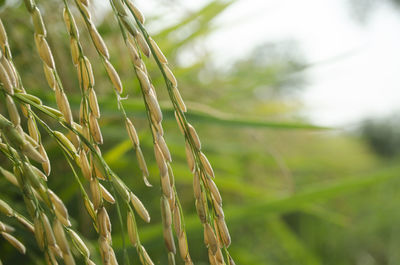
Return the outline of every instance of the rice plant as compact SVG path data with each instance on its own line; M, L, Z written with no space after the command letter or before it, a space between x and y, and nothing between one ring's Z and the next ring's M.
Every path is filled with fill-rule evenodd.
M59 1L63 8L58 17L63 18L70 45L70 53L78 81L81 98L79 113L74 113L59 73L61 66L56 64L53 54L57 47L52 47L46 23L59 23L46 20L35 0L25 0L26 18L30 15L33 34L32 39L41 62L48 86L53 91L57 109L47 105L41 99L30 92L30 83L24 83L24 77L14 59L7 34L16 26L0 19L0 43L1 47L0 70L0 86L7 112L0 115L0 151L8 162L0 167L1 173L10 185L16 186L24 201L27 215L23 215L13 208L13 203L0 200L0 209L2 214L16 219L22 225L16 229L25 229L34 236L47 264L57 264L61 261L68 265L73 264L130 264L132 257L128 253L129 244L134 247L141 264L155 264L140 239L141 228L136 218L140 218L149 223L151 219L145 205L135 193L135 188L126 184L124 176L118 176L105 160L100 148L104 141L100 125L102 106L98 104L95 77L91 61L86 54L85 46L93 45L113 88L114 97L120 115L119 119L120 127L126 129L126 135L131 141L143 179L144 185L151 187L146 161L140 145L140 138L135 127L135 119L127 114L124 100L129 94L124 87L124 83L113 64L109 49L93 20L96 3L85 0ZM207 249L210 264L235 264L228 250L231 240L222 207L222 198L214 181L215 175L209 160L203 152L198 134L186 115L187 109L178 89L178 81L175 77L166 57L146 29L144 15L131 0L110 0L109 4L112 10L122 38L126 46L125 52L131 59L131 75L138 79L154 149L153 158L158 166L160 186L160 209L162 220L162 231L169 264L175 264L176 255L185 264L195 264L191 257L182 206L179 197L180 190L175 186L173 168L173 157L164 138L163 115L157 97L156 90L165 90L173 107L177 123L184 139L188 166L193 176L193 191L197 214L204 230L204 244ZM69 169L75 178L69 180L79 186L80 197L98 237L96 246L88 246L87 239L83 238L61 197L47 183L48 178L62 177L62 172L52 171L51 161L42 137L43 132L57 145L65 160L65 170ZM5 223L0 223L1 236L22 254L30 251L24 245L25 238L18 238L13 235L14 228ZM145 64L151 61L145 57L153 59L165 84L156 88ZM122 254L117 256L112 244L116 239L122 242ZM109 211L115 207L118 223L111 222ZM121 232L118 236L113 234L112 226L118 226ZM83 20L84 28L78 29L76 19ZM100 260L93 259L99 252ZM157 191L151 190L156 197Z

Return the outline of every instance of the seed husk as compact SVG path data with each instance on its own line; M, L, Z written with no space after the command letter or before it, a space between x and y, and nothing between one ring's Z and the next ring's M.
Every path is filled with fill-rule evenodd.
M19 185L18 181L14 174L9 171L5 170L4 168L0 167L0 171L1 173L9 182L18 187Z
M113 182L114 186L117 191L122 198L127 202L131 199L128 188L126 186L121 179L115 176L114 175Z
M26 162L24 162L23 165L23 170L25 174L25 175L28 179L32 186L36 189L40 187L40 182L39 177L32 168L33 168L31 165Z
M168 174L161 176L161 187L164 194L167 198L171 198L172 194L172 190L170 184L170 182Z
M150 41L151 46L152 46L155 53L154 55L155 55L162 64L166 64L168 63L167 59L155 41L150 37L149 39Z
M100 232L102 236L107 238L108 236L111 232L111 224L108 213L104 207L102 207L98 210L97 217L98 219Z
M1 63L6 71L13 87L16 88L17 86L17 76L15 70L13 66L8 59L3 56L2 58L1 56Z
M32 116L31 115L28 119L27 123L28 127L29 134L32 139L36 142L38 142L39 138L38 131L36 124Z
M13 216L14 211L12 209L7 203L0 199L0 212L1 212L7 216Z
M198 172L199 171L195 171L193 177L193 186L194 194L196 199L200 198L201 194L201 193L200 176Z
M164 158L161 150L157 142L156 144L155 142L154 147L154 152L157 164L160 172L160 176L164 176L168 174L168 170L165 159Z
M89 115L90 131L92 136L96 143L101 144L103 143L103 139L102 134L100 128L100 127L96 118L91 112Z
M190 124L188 124L188 127L189 133L194 143L195 147L199 150L201 149L201 143L198 135L194 127Z
M74 65L77 66L79 63L80 54L79 51L78 43L77 39L73 38L71 38L70 41L70 47L72 60ZM81 73L79 72L82 69L78 68L78 77L80 81L81 77Z
M16 105L13 100L9 95L6 95L6 104L7 108L10 118L11 122L16 126L20 124L20 116L17 109Z
M45 243L44 238L44 228L39 218L37 217L35 217L34 220L34 232L35 238L37 242L40 249L43 250L44 248Z
M89 31L90 34L92 38L94 44L97 50L108 60L109 58L109 53L105 43L103 39L99 33L96 28L93 24L90 24Z
M160 202L161 208L162 218L165 229L166 228L170 227L172 223L172 215L169 203L167 197L163 196L161 196Z
M144 260L145 260L147 265L154 265L153 261L151 259L146 250L142 245L141 248L141 252L143 256Z
M71 226L71 225L68 219L68 211L61 199L56 195L53 191L49 190L50 199L55 207L55 212L59 220L62 221L65 226Z
M74 259L71 253L63 253L63 258L65 265L74 265L76 264Z
M51 171L51 166L50 161L47 155L47 153L43 145L41 144L40 143L38 150L39 148L39 152L41 155L45 160L46 161L42 163L42 167L44 172L47 176L49 176Z
M170 152L163 136L159 135L157 135L157 142L164 157L166 161L171 162L172 162L172 158Z
M177 81L174 75L168 66L164 64L163 67L164 72L168 79L171 83L173 87L177 87Z
M180 233L182 234L178 237L179 249L180 255L183 260L186 260L188 255L189 255L188 248L187 240L186 238L186 234L184 233Z
M176 252L175 242L174 241L171 227L167 227L169 228L164 228L163 231L164 240L167 248L169 251L175 254Z
M114 198L111 194L103 185L99 184L100 186L102 197L107 201L112 204L116 203Z
M142 12L133 4L131 0L128 0L127 3L129 7L132 11L133 12L136 19L142 24L146 23L145 22L145 18Z
M46 29L40 11L36 5L33 10L31 14L32 14L32 20L34 25L35 33L38 34L45 36L46 36Z
M132 36L135 36L140 33L138 31L136 28L133 23L129 18L128 16L122 16L121 19L124 25L127 30Z
M222 198L218 189L215 183L212 179L208 178L207 177L208 187L215 201L220 205L222 204Z
M188 142L186 140L185 145L185 151L188 164L189 168L191 172L194 172L195 168L195 162L191 148Z
M42 212L41 215L41 219L44 227L45 235L46 233L47 244L51 246L54 246L56 243L56 241L54 237L53 231L51 227L50 223L46 215Z
M67 151L71 153L76 154L77 151L75 147L67 137L62 133L58 131L53 131L54 135L63 145Z
M229 247L229 246L231 243L231 239L230 234L225 221L224 218L218 218L217 223L217 225L219 229L222 241L224 243L225 247Z
M77 248L82 254L85 258L89 258L90 254L90 252L88 248L84 242L78 234L74 231L70 229L68 231L70 235L73 242Z
M100 207L101 203L101 194L98 181L96 178L92 178L90 181L90 188L92 196L92 200L94 209L96 210Z
M202 223L206 223L206 215L204 205L201 199L196 199L195 204L197 212L198 215Z
M73 121L71 109L66 95L61 89L57 88L55 89L56 95L56 101L59 109L63 115L65 121L71 125Z
M142 203L137 197L136 195L131 192L130 194L131 202L133 206L138 214L145 222L149 223L150 221L150 216L148 213L148 212Z
M179 238L179 234L180 235L182 231L183 233L182 226L180 212L179 208L177 204L177 203L174 204L173 217L173 221L176 234Z
M149 108L151 114L154 119L155 119L156 123L160 123L162 120L163 116L158 102L154 94L153 93L149 93L145 95L147 104Z
M0 21L0 40L1 46L3 46L7 44L8 42L7 34L3 24L1 20Z
M151 53L151 51L143 35L139 33L135 35L135 38L137 42L139 47L143 54L147 57L149 57Z
M25 246L17 239L11 235L5 232L1 232L1 235L12 245L17 249L20 253L25 254L26 250Z
M204 226L205 233L207 237L207 241L209 245L209 247L214 255L215 255L218 249L218 245L215 234L214 233L211 227L208 223L205 223Z
M35 33L35 41L38 52L40 57L47 66L52 69L55 69L55 66L54 59L49 46L44 36Z
M114 6L119 14L122 16L123 16L127 15L126 10L122 1L120 0L113 0Z
M179 91L177 87L173 87L173 93L176 100L180 109L182 112L186 112L187 110L186 104L185 104Z
M215 176L212 168L211 165L208 160L206 156L201 152L200 153L200 159L203 167L208 175L214 178Z
M79 153L80 165L81 170L84 177L89 181L90 181L92 177L92 173L87 157L86 153L82 148Z
M145 93L149 93L149 92L151 88L151 84L149 79L146 73L139 68L140 67L135 67L136 73L141 85L141 87Z
M75 39L78 39L79 37L78 29L77 28L74 17L72 15L66 8L64 8L63 13L64 22L68 31L69 34L73 36L74 36Z
M0 64L0 80L3 84L4 87L7 92L8 93L12 95L14 94L14 88L10 79L10 78L7 73L6 70L3 65Z
M125 121L126 129L128 133L130 139L134 147L139 146L139 139L138 135L134 126L129 118L126 118Z
M137 231L134 219L133 213L129 211L127 215L127 228L129 239L132 245L135 246L136 246L137 242Z
M141 61L140 57L136 48L136 44L134 40L130 37L128 37L126 42L131 59L134 63L135 66L139 67L138 62L139 61Z
M100 118L100 109L98 103L96 94L93 88L89 90L89 105L93 114L96 118Z
M141 170L143 175L143 179L146 186L151 187L152 187L151 183L148 180L149 173L145 159L141 150L140 147L137 147L135 151L136 151L136 155L139 165L139 166Z
M123 91L123 87L119 76L115 69L112 65L107 59L105 62L105 64L106 70L111 81L114 87L120 95Z

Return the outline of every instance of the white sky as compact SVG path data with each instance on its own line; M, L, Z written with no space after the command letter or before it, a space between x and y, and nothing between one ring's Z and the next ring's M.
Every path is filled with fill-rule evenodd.
M367 25L361 25L353 20L346 0L273 0L240 0L222 14L216 23L223 27L209 37L208 45L222 61L242 57L254 47L265 42L277 41L290 39L298 41L309 62L315 62L335 57L350 52L349 55L330 63L322 64L308 70L307 74L310 84L302 95L306 107L306 112L313 122L323 125L337 126L354 123L365 117L377 117L388 114L400 109L400 11L396 13L387 6L382 6L379 10L374 12ZM189 10L195 10L208 1L204 0L183 1ZM144 10L154 8L154 6L143 4Z

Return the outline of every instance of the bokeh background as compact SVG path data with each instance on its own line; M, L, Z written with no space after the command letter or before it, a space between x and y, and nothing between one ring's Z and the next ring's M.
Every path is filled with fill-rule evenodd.
M400 96L400 2L396 0L300 0L242 0L230 1L136 0L137 4L147 17L146 26L166 55L178 79L180 90L189 110L188 119L197 129L202 141L204 151L213 165L224 201L227 222L232 236L231 253L237 264L306 265L395 265L400 264L400 168L399 164L400 142L399 112ZM129 97L125 101L127 112L138 128L144 154L150 168L152 189L145 186L106 75L80 19L78 23L85 50L93 65L102 116L100 120L105 142L101 149L108 163L141 198L152 216L151 225L139 220L140 237L156 264L166 264L167 260L160 223L158 171L153 156L152 142L139 89L115 20L106 0L95 0L92 5L97 25L110 50L111 60L120 74ZM147 60L164 113L165 138L172 153L177 189L183 205L191 255L196 264L208 264L201 226L195 212L191 175L186 165L184 141L175 122L162 79L152 60ZM0 14L8 33L13 56L27 90L43 99L46 104L55 106L55 100L45 81L40 60L34 48L32 25L27 12L20 0L2 0ZM96 261L96 235L81 200L78 187L53 139L44 138L53 169L48 184L66 202L74 225L92 247ZM62 0L38 0L49 32L48 36L63 83L76 116L79 110L80 93L75 71L70 58L68 37L62 19ZM0 256L5 264L45 264L34 239L21 229L17 229L16 234L27 246L27 256L21 256L7 243L0 239ZM8 202L21 212L26 212L19 191L0 177L0 198ZM119 256L122 249L116 211L110 208L113 224L113 246ZM130 247L130 255L134 261L137 253ZM12 221L1 215L0 220ZM7 163L0 157L2 165Z

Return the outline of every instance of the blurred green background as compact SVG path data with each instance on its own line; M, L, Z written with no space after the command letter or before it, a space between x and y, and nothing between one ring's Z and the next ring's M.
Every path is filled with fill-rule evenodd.
M307 87L307 77L303 70L310 66L295 41L268 43L256 47L252 53L226 67L215 66L212 54L203 49L190 61L180 56L204 41L216 28L212 22L235 1L210 1L195 12L189 12L164 25L156 24L162 13L146 14L148 25L158 25L150 32L165 53L178 79L181 93L188 106L188 119L196 128L202 140L203 148L214 168L217 177L215 181L222 193L227 221L232 237L231 253L237 264L305 264L309 265L400 264L400 195L399 162L400 138L399 117L391 116L381 120L367 120L350 128L327 128L312 125L307 116L299 114L304 107L299 96ZM100 121L104 139L101 149L108 163L141 199L149 210L152 220L150 224L138 221L140 237L156 264L166 264L167 258L162 237L159 204L160 192L158 170L154 160L152 142L137 81L133 72L113 14L102 4L94 9L99 30L109 47L111 60L120 74L128 97L124 102L127 111L139 131L143 151L150 169L150 178L153 188L147 188L144 184L108 79L79 16L78 22L85 51L94 68L97 92L102 113ZM191 175L186 165L184 141L176 124L163 81L152 60L146 60L163 108L165 137L172 154L177 188L183 205L191 255L195 264L208 264L207 251L204 246L202 228L195 211ZM20 1L4 1L0 14L7 31L14 60L22 76L26 89L49 105L55 106L54 96L46 84L40 60L34 48L32 25L27 13ZM41 132L53 166L48 184L66 203L75 228L81 233L94 250L98 240L80 196L78 187L60 151L53 140ZM39 1L49 33L48 40L53 50L60 75L76 117L78 112L80 93L75 71L70 58L68 36L61 18L62 8L61 1ZM6 242L0 239L0 256L4 264L45 264L33 237L22 229L17 229L15 233L27 247L27 255L21 256ZM19 211L26 214L19 190L0 178L0 198L10 203ZM119 227L115 207L109 207L113 223L113 246L120 258L122 249ZM131 246L128 251L133 260L137 260L135 251ZM20 226L6 217L0 215L0 220ZM99 261L98 251L93 251L94 260ZM168 5L170 1L159 1L159 5ZM355 5L364 5L364 1L353 1ZM5 107L1 103L0 112L5 113ZM8 165L2 156L1 165ZM56 124L48 120L52 127L58 128Z

